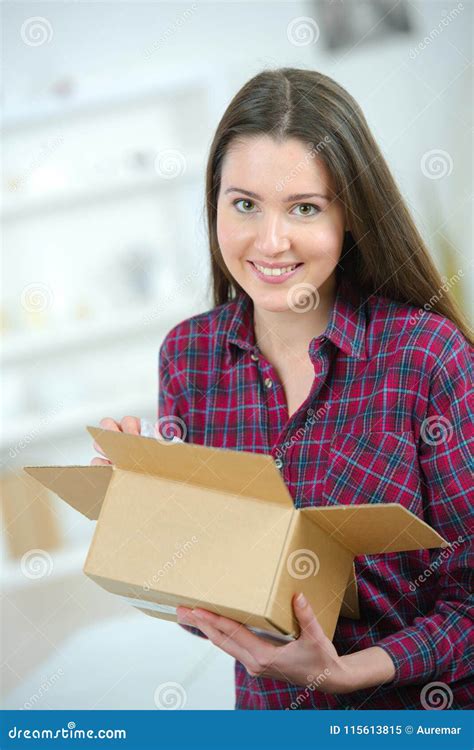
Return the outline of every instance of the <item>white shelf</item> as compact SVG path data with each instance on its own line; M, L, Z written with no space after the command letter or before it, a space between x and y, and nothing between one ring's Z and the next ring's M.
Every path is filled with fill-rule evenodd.
M99 346L113 346L130 336L145 337L148 331L153 331L154 337L157 331L167 332L173 325L198 312L194 309L185 309L181 300L177 303L164 298L163 300L139 309L124 310L111 320L78 323L56 332L43 332L13 335L4 338L0 361L3 366L34 359L58 356L62 357L66 351L77 349L89 349ZM188 296L192 299L192 290Z
M157 391L155 398L151 395L147 396L142 391L131 395L126 393L118 399L105 399L87 404L80 404L75 408L59 414L54 418L41 424L41 415L26 415L16 419L10 424L4 420L2 434L0 441L0 452L4 453L25 441L25 436L35 435L29 443L33 445L70 435L87 437L86 424L98 425L100 420L107 416L120 419L127 414L148 418L156 413ZM93 455L92 440L91 440L91 459Z
M52 122L86 116L115 108L120 109L154 99L159 103L161 97L165 96L175 98L177 92L183 93L187 90L205 86L207 90L212 90L213 81L215 77L211 66L193 66L192 72L172 69L167 71L162 71L162 77L151 84L147 82L141 87L135 82L133 89L124 90L120 82L116 91L110 91L110 82L107 83L108 95L104 96L103 92L84 96L79 95L66 101L52 98L39 106L32 108L31 101L27 100L24 106L17 107L16 111L6 114L2 119L2 129L6 135L9 131L16 131L21 128L37 128Z
M156 174L147 175L136 179L107 185L101 185L75 191L66 191L44 198L27 198L17 202L7 196L3 201L2 218L4 222L16 220L38 213L61 211L86 205L94 205L100 202L110 202L128 197L134 198L140 193L167 189L168 191L179 188L184 181L191 181L201 179L204 172L203 154L194 154L190 157L186 157L184 173L173 179L166 179Z

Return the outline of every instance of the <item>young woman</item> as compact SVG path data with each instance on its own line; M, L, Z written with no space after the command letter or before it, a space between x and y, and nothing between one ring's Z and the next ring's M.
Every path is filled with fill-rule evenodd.
M209 155L207 175L207 209L214 302L214 308L177 324L165 337L159 355L159 419L164 437L175 435L190 442L273 455L298 509L314 505L399 502L435 528L452 546L447 549L356 557L360 620L341 616L332 643L324 634L311 607L295 596L292 602L302 635L290 644L276 645L230 619L198 609L178 608L179 621L193 633L204 636L235 658L236 709L327 709L474 708L474 693L470 679L473 640L468 605L469 592L467 531L471 483L468 443L472 434L471 369L472 341L468 327L433 263L356 102L339 84L317 72L285 68L264 72L251 79L232 100L218 126ZM120 423L105 418L102 427L139 433L139 419L129 416Z

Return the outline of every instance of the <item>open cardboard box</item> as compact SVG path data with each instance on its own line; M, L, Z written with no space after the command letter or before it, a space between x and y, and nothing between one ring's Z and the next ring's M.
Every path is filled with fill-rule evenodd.
M353 560L358 555L385 553L448 546L447 542L433 529L399 504L338 505L297 509L271 455L165 441L91 427L86 428L114 466L25 467L25 471L88 518L98 521L83 569L85 574L105 589L126 599L145 613L176 622L176 606L201 607L241 622L256 632L285 641L299 637L299 627L291 605L292 594L302 590L312 606L326 635L332 639L339 615L358 618L358 599Z

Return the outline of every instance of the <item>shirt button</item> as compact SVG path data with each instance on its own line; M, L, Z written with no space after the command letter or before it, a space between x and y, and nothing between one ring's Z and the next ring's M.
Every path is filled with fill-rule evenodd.
M281 469L283 466L283 462L280 458L276 458L278 459L275 459L275 464L278 469Z
M257 361L258 361L259 357L255 353L251 353L251 355L250 356L252 360Z
M265 387L267 388L271 388L273 384L273 382L271 378L266 378L264 382Z

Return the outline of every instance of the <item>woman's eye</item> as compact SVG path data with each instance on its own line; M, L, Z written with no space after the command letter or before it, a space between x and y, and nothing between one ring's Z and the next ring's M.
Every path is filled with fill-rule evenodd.
M305 210L304 212L299 214L301 216L311 216L315 215L320 212L321 209L317 206L313 204L300 204L294 208L299 209L315 209L313 210L315 211L311 212Z
M249 213L253 212L252 209L255 205L253 201L249 199L238 199L232 203L240 213ZM313 216L320 212L321 209L317 206L313 204L307 203L302 204L298 204L294 209L303 209L298 215L303 216Z
M239 203L240 204L247 204L245 208L243 210L239 208L237 209L241 212L243 213L247 213L251 212L247 210L248 206L252 206L254 202L248 199L239 199L235 201L234 201L233 205L237 207Z

